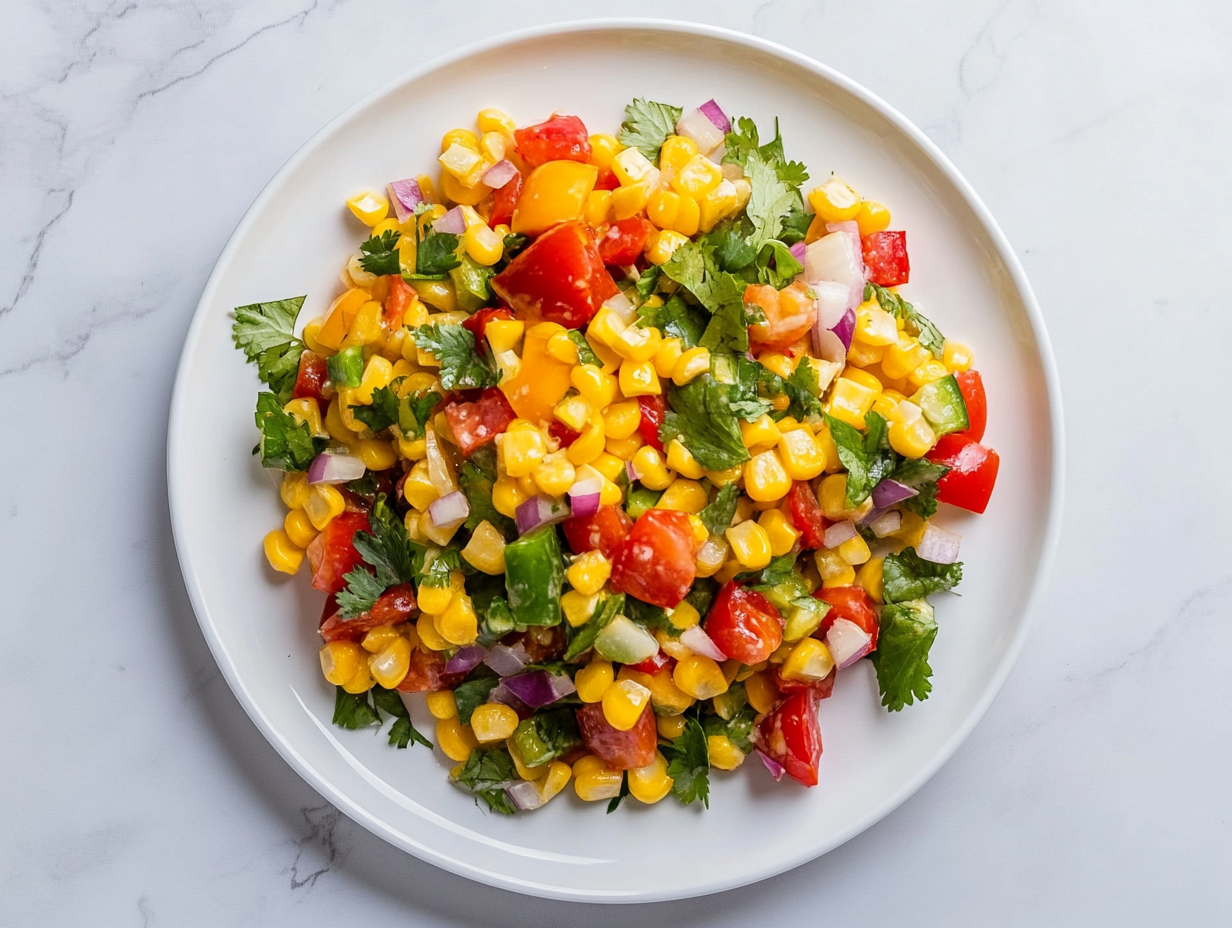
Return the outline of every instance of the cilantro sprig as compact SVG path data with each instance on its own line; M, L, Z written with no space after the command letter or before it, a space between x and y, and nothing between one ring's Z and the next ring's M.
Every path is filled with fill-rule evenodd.
M699 512L698 516L712 535L720 535L728 528L735 513L739 495L739 489L735 483L730 483L723 486L712 501Z
M908 547L900 553L887 555L883 567L884 599L887 603L904 602L924 598L933 593L951 590L962 581L963 563L937 564L920 558L914 547Z
M673 439L679 439L705 470L724 470L749 460L750 456L744 445L737 415L733 408L733 387L720 383L709 373L701 375L682 387L673 384L669 392L668 409L658 435L665 445Z
M682 108L662 103L636 98L625 108L625 116L618 138L623 146L637 148L652 162L657 161L660 149L668 137L675 133L675 125L682 115Z
M846 504L853 509L865 501L879 482L893 472L898 460L897 455L891 450L888 441L886 420L879 414L871 411L865 415L865 430L863 434L851 425L829 415L825 416L841 462L847 470Z
M866 283L864 296L865 300L875 299L882 308L896 318L902 319L909 334L916 336L922 346L928 350L939 360L943 358L945 338L936 325L897 293L873 283Z
M431 324L420 326L412 330L412 336L417 347L431 353L440 365L440 383L445 390L483 388L496 385L499 380L499 373L477 349L474 334L459 324Z
M454 779L455 784L473 793L479 799L483 799L492 810L501 814L512 815L515 809L504 790L503 785L516 777L512 758L504 748L474 750Z
M869 656L875 668L883 705L890 711L899 711L906 705L912 705L915 699L925 700L932 689L931 681L932 669L928 663L929 652L937 633L933 607L926 600L918 599L906 602L887 604L882 607L877 649Z
M378 236L371 237L360 245L360 265L366 271L377 276L402 274L398 249L398 244L401 234L395 230L387 230Z
M236 307L232 334L235 345L242 350L249 361L257 364L259 376L281 400L284 404L290 399L298 371L299 360L305 348L304 342L293 334L295 323L306 297L300 296L274 301L257 303Z
M327 443L325 439L314 436L306 422L301 422L283 409L283 402L280 397L268 392L260 392L258 396L255 417L256 424L261 433L261 438L257 448L261 454L263 467L293 472L306 471L314 458L324 449Z
M673 778L672 794L686 805L698 800L708 809L709 803L709 773L710 767L707 737L701 723L695 718L689 718L680 736L660 748L668 762L668 775Z

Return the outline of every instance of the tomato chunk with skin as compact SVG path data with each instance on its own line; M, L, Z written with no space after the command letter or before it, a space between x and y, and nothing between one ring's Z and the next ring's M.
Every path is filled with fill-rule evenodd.
M489 226L494 229L498 225L511 225L513 214L521 195L523 187L523 178L521 173L517 173L503 186L494 190L492 212L489 218Z
M994 488L999 468L999 454L965 434L955 433L942 437L927 455L928 460L948 466L951 470L938 481L938 500L977 513L984 513Z
M783 694L788 695L798 692L810 692L816 700L828 698L832 695L838 668L832 668L829 674L824 678L818 681L786 680L781 675L781 665L771 665L771 674L775 683Z
M396 688L398 691L411 693L436 691L453 688L465 678L466 673L449 673L445 672L446 658L442 653L426 650L417 646L412 652L407 675Z
M657 743L657 729L654 714L649 703L645 706L641 715L632 728L627 731L621 731L613 727L605 718L601 703L591 703L576 712L580 734L587 749L614 770L627 770L645 766L654 761Z
M478 448L494 440L497 435L505 431L517 415L500 389L491 387L484 390L477 402L451 402L445 406L445 414L458 445L464 456L469 456Z
M808 483L796 480L788 494L787 501L792 522L795 528L801 532L801 546L807 550L814 550L823 547L824 533L828 524L816 496Z
M608 560L612 560L622 548L632 526L633 522L623 510L615 506L603 505L594 514L586 517L572 517L561 525L573 554L579 554L598 549Z
M666 401L662 395L643 395L638 397L638 405L641 416L638 427L639 432L646 443L661 452L665 449L659 435L659 430L664 420L666 412Z
M578 328L589 322L606 300L619 291L600 259L592 233L579 221L563 222L543 233L491 281L492 288L513 310L517 317L529 321L552 321L569 328Z
M481 309L463 321L461 325L474 335L477 343L485 336L487 324L496 320L513 320L513 312L507 307L498 307ZM483 350L482 344L479 349Z
M987 424L987 401L981 375L975 369L954 374L960 390L967 410L969 425L965 431L957 434L965 435L977 442L982 441Z
M387 293L383 307L383 314L386 325L391 332L402 327L406 311L415 298L415 291L398 275L387 275Z
M580 433L571 428L558 420L554 419L548 425L549 434L558 441L563 448L568 448L580 437Z
M614 590L626 593L650 604L670 609L679 604L688 593L696 576L695 545L688 515L678 511L651 509L642 514L634 524L623 544L613 559L610 584Z
M816 636L822 638L837 619L842 618L854 623L870 636L870 651L875 650L877 646L879 623L872 598L861 586L841 586L816 590L814 597L829 604L831 608L823 619Z
M648 658L636 664L626 666L631 670L650 675L654 675L664 668L670 668L675 666L675 660L661 650L655 654Z
M863 258L870 282L885 287L896 286L908 283L910 274L910 264L907 251L905 231L883 231L873 233L861 239Z
M752 666L765 661L783 642L783 621L777 609L761 593L749 589L734 581L729 581L719 592L703 624L703 629L719 649L730 658Z
M300 356L296 380L293 390L293 398L313 398L320 402L324 402L323 386L328 377L326 359L308 348Z
M806 786L815 786L818 781L818 768L823 746L816 712L817 698L809 692L801 691L788 696L781 704L758 721L753 734L754 744L773 760L782 765L789 776Z
M598 242L599 255L605 265L629 265L641 256L646 242L654 227L649 221L640 216L613 222Z
M619 178L611 167L606 167L599 170L598 176L593 190L615 190L621 186Z
M335 612L318 630L326 642L342 639L355 639L375 627L403 622L418 610L412 587L408 584L403 584L387 591L378 598L371 609L351 618L344 618Z
M590 161L592 151L589 141L589 134L583 122L575 115L555 115L543 122L514 131L515 145L518 153L529 166L535 167L552 160L570 160L586 163Z
M359 511L345 511L333 519L308 547L307 554L313 573L312 586L327 593L338 593L346 585L342 577L362 561L352 542L354 535L360 531L370 531L370 526L366 513Z

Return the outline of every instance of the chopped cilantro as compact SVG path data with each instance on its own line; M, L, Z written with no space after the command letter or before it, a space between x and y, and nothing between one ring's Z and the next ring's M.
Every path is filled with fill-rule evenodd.
M454 694L459 720L463 725L469 725L475 709L487 701L490 693L501 681L499 677L493 675L470 679L458 685L454 690Z
M918 491L918 495L907 499L899 505L927 520L937 511L937 481L950 470L947 466L935 463L924 458L903 460L892 474L894 480Z
M618 795L610 800L605 814L610 814L616 810L621 804L624 799L630 794L628 777L628 773L626 770L623 774L621 786Z
M715 380L710 374L703 374L682 387L674 385L670 388L668 408L659 435L664 444L678 438L705 470L723 470L748 460L750 456L744 445L738 419L732 409L731 388Z
M327 440L313 436L309 426L283 410L283 401L273 393L261 392L258 396L255 422L261 433L261 440L258 446L264 467L296 472L306 471L313 460L326 446Z
M459 550L452 548L436 549L435 556L431 548L424 557L424 564L419 575L419 586L442 588L449 587L451 580L450 573L461 569L462 565Z
M657 162L659 151L666 139L675 132L675 126L682 114L681 108L647 100L636 98L625 109L625 117L620 129L619 140L625 147L636 147L652 162Z
M796 554L788 554L773 558L768 566L759 571L748 572L737 575L739 579L747 583L752 589L761 591L778 587L790 582L795 583L798 576L795 570Z
M399 430L406 439L416 439L424 437L427 423L431 418L432 412L443 399L442 395L435 391L420 391L403 396L399 403L397 421Z
M864 501L880 481L894 470L897 457L888 445L886 420L876 412L870 412L865 415L865 430L863 434L849 424L828 415L824 416L836 446L840 461L847 469L846 503L853 509Z
M929 651L937 633L933 608L927 601L920 599L901 603L886 604L881 610L878 646L870 658L875 668L883 704L891 711L899 711L906 705L912 705L915 698L925 700L932 689L930 681L932 670L927 661Z
M759 253L764 245L777 238L783 227L783 219L790 209L800 201L800 192L782 181L774 166L766 161L760 153L755 151L749 155L745 167L752 189L749 201L746 207L746 213L754 228L749 245Z
M370 691L374 707L396 719L389 733L389 744L400 749L406 749L412 742L421 744L431 750L433 746L427 738L414 727L410 720L408 711L397 691L377 685Z
M717 715L706 716L702 723L704 732L708 737L712 735L725 735L745 754L751 753L753 745L751 740L754 722L757 714L756 710L746 703L726 720Z
M379 716L371 704L367 693L350 694L341 686L336 686L335 708L332 719L333 724L352 730L380 724Z
M718 590L718 583L710 578L697 578L692 588L685 598L686 602L693 606L701 616L706 616Z
M588 364L602 368L603 364L582 332L578 329L567 330L567 337L577 346L579 364Z
M569 644L564 656L564 661L571 661L583 654L592 647L599 633L625 606L626 598L624 594L610 595L600 603L592 617L581 625L575 628L571 626L566 631L570 637Z
M771 240L764 243L756 259L757 277L759 283L772 285L777 289L785 288L792 283L796 275L803 271L803 266L792 254L787 245L777 240Z
M726 135L724 163L737 163L747 170L748 159L756 152L764 162L774 167L779 178L784 184L799 188L809 179L804 164L786 160L777 118L775 125L775 139L761 146L755 121L747 117L739 117L735 122L733 130Z
M932 593L950 590L962 581L962 562L950 564L936 564L920 558L913 547L908 547L900 553L887 555L884 564L884 599L886 603L903 602L923 598Z
M236 307L232 332L235 345L242 350L249 361L258 364L258 375L280 399L283 404L289 401L297 375L300 357L305 348L303 341L294 335L295 322L306 296L291 298Z
M654 293L661 276L661 271L658 265L653 265L640 272L634 284L634 289L638 297L638 304L644 303Z
M377 276L401 274L400 257L397 247L401 234L394 230L387 230L379 236L373 236L360 245L361 256L360 265L366 271Z
M710 768L707 738L702 726L696 718L689 718L681 735L661 748L668 763L668 775L673 778L672 793L685 805L700 799L704 806L708 809L709 787L708 777Z
M400 402L398 397L391 386L383 386L373 390L371 405L356 405L351 408L356 419L363 422L374 433L385 429L399 421Z
M729 527L735 512L739 494L739 487L734 482L724 485L713 500L697 514L712 535L720 535Z
M513 521L495 509L492 500L492 489L497 478L496 457L495 448L490 444L476 449L469 458L464 461L459 477L459 484L470 505L470 513L465 524L466 529L473 531L481 522L487 521L509 540L516 537L516 527Z
M523 234L511 233L503 237L503 260L507 261L512 259L528 245L530 241L529 236Z
M371 609L379 597L394 583L393 578L379 570L375 574L361 566L357 566L343 576L346 586L336 594L336 603L338 607L338 614L344 619L351 619Z
M459 236L455 234L434 232L429 225L425 236L418 244L416 255L416 275L422 277L443 277L451 270L461 265L461 260L458 256Z
M417 578L419 565L422 561L425 549L408 538L403 522L388 506L383 495L377 497L369 517L370 531L356 533L352 541L355 548L365 562L373 567L378 577L389 579L389 585L414 582Z
M735 273L753 264L759 253L748 242L753 233L753 225L745 215L725 220L702 237L702 242L714 246L716 260L723 270Z
M895 292L869 282L865 287L864 300L875 299L881 307L895 317L903 319L908 333L916 336L922 346L931 352L939 360L943 358L945 337L931 321Z
M484 800L492 810L501 814L512 815L515 809L504 790L505 785L516 777L512 758L504 748L473 750L455 778L455 782Z
M420 326L412 330L412 336L418 348L430 352L439 363L441 385L447 390L481 388L495 385L499 379L499 374L477 350L474 336L469 330L458 324L433 324Z
M661 330L666 337L679 337L685 349L697 347L706 329L708 321L703 310L687 303L679 294L671 296L665 303L659 306L642 305L637 309L638 325L642 327L653 326Z
M661 266L662 273L689 291L712 316L698 343L712 351L725 348L742 353L748 350L748 326L751 320L743 300L745 284L726 271L721 271L715 259L713 246L690 242L679 247L668 262Z

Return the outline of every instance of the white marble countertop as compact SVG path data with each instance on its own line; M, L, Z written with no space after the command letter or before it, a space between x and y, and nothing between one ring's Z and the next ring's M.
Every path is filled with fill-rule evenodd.
M1232 246L1227 151L1232 142L1232 8L1218 2L1075 4L1061 0L962 0L941 4L629 0L619 8L560 0L526 5L477 0L456 12L415 12L430 5L309 0L111 0L8 0L0 11L0 320L2 658L0 678L0 925L624 925L736 926L758 922L928 925L1217 924L1232 912L1231 714L1226 669L1232 646L1232 497L1212 490L1232 449L1223 380L1232 334L1222 283ZM1021 256L1047 318L1063 381L1069 448L1066 522L1050 589L1018 666L980 727L930 784L878 825L822 859L759 885L708 898L629 910L543 902L472 884L404 855L351 823L305 785L250 724L214 666L187 601L170 536L163 455L171 381L190 316L215 258L250 201L287 157L336 112L425 57L526 24L613 13L695 19L756 33L818 57L884 96L935 139L979 190Z

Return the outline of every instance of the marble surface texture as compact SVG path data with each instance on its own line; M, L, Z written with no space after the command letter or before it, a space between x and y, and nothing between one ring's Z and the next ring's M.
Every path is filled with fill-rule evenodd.
M1232 248L1227 152L1232 140L1232 6L1218 1L949 0L945 3L629 0L617 7L581 2L364 3L359 0L6 0L0 7L0 536L0 695L0 926L555 925L737 926L778 918L789 924L1040 925L1226 925L1232 910L1232 713L1226 667L1232 648L1232 498L1214 483L1232 449L1224 381L1232 331L1221 280ZM234 225L275 169L332 115L422 59L523 25L615 13L692 19L751 32L816 56L881 94L929 133L974 183L1018 251L1043 307L1060 366L1068 425L1067 510L1055 571L1019 664L983 723L937 776L892 815L830 855L773 880L727 894L630 910L544 902L472 884L408 857L355 826L307 787L250 724L216 669L188 604L171 541L163 460L170 388L183 337L206 277Z

